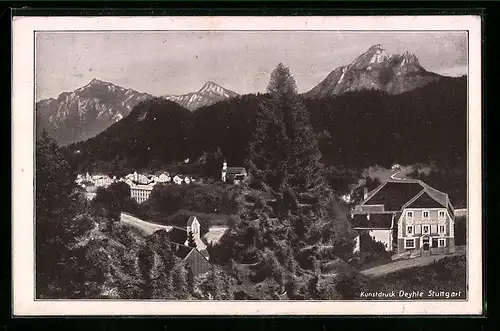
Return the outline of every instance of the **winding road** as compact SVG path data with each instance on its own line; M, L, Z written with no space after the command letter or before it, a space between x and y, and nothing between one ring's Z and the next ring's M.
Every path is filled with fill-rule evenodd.
M378 277L382 276L405 269L423 266L427 265L447 257L465 255L465 250L459 250L453 254L434 255L421 257L404 260L397 261L390 263L386 264L377 266L372 268L361 271L361 273L367 276L374 277Z

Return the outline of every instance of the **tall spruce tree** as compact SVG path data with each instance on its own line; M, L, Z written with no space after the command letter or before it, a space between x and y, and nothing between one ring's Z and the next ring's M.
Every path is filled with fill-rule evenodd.
M297 93L296 83L288 68L281 63L272 71L267 89L268 96L265 101L261 104L257 119L257 127L250 147L248 165L253 175L269 184L276 191L281 191L290 188L296 192L314 192L321 187L324 181L320 161L321 155L309 119L309 114L301 98Z

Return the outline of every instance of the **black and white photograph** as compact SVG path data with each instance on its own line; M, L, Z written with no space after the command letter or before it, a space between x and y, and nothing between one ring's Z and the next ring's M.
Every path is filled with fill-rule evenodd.
M340 17L336 18L293 17L249 19L244 17L140 18L52 18L20 17L14 23L13 88L13 199L14 305L24 314L72 314L81 314L95 302L91 314L141 313L141 303L154 303L154 314L238 314L238 306L247 314L324 314L416 313L482 313L481 171L480 21L479 17L435 17ZM185 305L191 307L188 312L174 312Z

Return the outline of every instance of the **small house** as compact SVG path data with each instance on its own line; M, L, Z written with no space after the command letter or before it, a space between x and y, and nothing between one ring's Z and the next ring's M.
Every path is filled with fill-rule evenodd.
M226 161L224 161L221 174L222 181L226 183L230 183L237 184L244 181L248 178L247 170L243 167L228 167Z

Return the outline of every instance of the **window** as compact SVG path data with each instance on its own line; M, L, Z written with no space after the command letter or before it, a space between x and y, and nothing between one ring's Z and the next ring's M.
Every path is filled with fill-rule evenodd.
M428 219L429 217L429 211L423 211L422 215L424 219Z
M405 248L415 248L415 240L413 239L406 239L405 242Z
M423 234L428 234L429 232L429 225L424 225L422 226L423 232Z
M408 225L406 228L406 232L408 235L412 235L413 233L413 227L412 225Z
M413 217L413 212L412 211L408 211L406 212L406 216L408 219L412 219Z
M438 247L445 247L446 245L446 240L444 239L439 239L438 242Z
M445 217L445 211L439 211L438 216L440 217L438 218L444 219Z
M443 225L439 225L438 232L440 234L446 233L445 232L445 226Z

